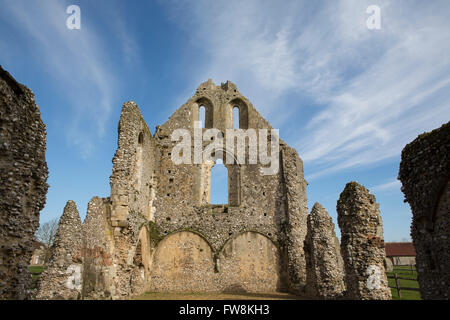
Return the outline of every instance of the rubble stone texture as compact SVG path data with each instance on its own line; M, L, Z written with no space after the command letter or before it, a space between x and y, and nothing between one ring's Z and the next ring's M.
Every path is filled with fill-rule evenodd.
M114 289L112 282L112 276L114 273L113 260L112 256L114 246L112 232L109 222L110 212L109 199L105 198L93 197L89 203L86 217L83 224L83 242L81 253L83 260L83 269L82 273L83 287L82 297L94 299L106 299L111 297Z
M193 148L196 123L199 119L199 108L206 107L205 129L197 129L203 133L209 128L220 130L226 138L226 129L233 129L233 108L239 108L239 130L272 128L245 97L241 95L234 84L227 82L217 86L210 80L199 86L194 95L182 106L152 135L135 102L124 103L118 129L118 148L113 159L110 197L105 199L93 198L89 205L88 214L83 226L83 242L81 254L83 260L82 277L82 298L108 298L119 299L149 291L246 291L271 292L277 290L288 290L299 293L304 291L306 280L306 264L303 244L306 234L306 182L303 176L303 166L297 152L280 139L279 171L272 175L262 175L261 170L269 165L232 162L228 164L226 160L230 155L229 146L224 146L223 154L214 155L216 159L221 159L228 170L228 203L211 205L211 170L215 164L202 160L198 163L176 165L171 158L171 153L178 141L172 140L172 133L178 129L184 129L191 134L190 141ZM214 138L203 140L203 148L208 145ZM269 151L271 143L268 139L267 144Z
M78 210L74 201L69 200L65 206L63 214L60 219L58 228L52 248L52 252L48 266L40 276L38 285L36 299L81 299L82 281L82 225Z
M402 182L402 190L405 196L405 201L409 203L413 214L411 229L411 234L416 251L416 264L421 295L422 299L449 299L450 294L450 175L450 121L441 127L430 132L420 135L403 149L398 179Z
M335 226L327 212L319 203L315 203L308 218L307 223L308 229L305 244L305 250L307 258L307 293L313 297L323 299L337 299L341 298L345 290L343 262L340 252L340 245L335 233Z
M249 101L241 95L234 84L227 82L217 87L210 79L198 87L195 94L162 125L156 127L156 133L152 136L136 104L132 102L124 104L119 125L119 146L113 160L113 173L111 177L111 225L113 229L115 248L113 262L117 267L114 279L117 296L125 296L135 290L133 283L142 288L146 287L155 291L181 291L197 289L201 291L241 290L254 291L272 291L276 289L287 289L298 292L304 289L306 278L306 265L303 249L303 242L306 235L306 185L301 161L296 152L280 140L280 148L283 155L280 159L280 169L276 175L260 175L262 164L226 164L227 150L223 150L222 160L228 170L229 203L215 205L210 203L211 186L210 179L213 164L207 163L175 165L170 158L173 148L178 142L171 139L172 133L178 129L187 129L191 134L191 145L194 146L195 122L199 120L199 108L205 106L206 114L203 132L209 128L219 129L226 136L226 129L233 128L233 108L238 107L240 115L239 126L242 130L251 129L272 129L269 123L263 119ZM211 141L204 141L205 148ZM263 278L273 279L264 283ZM249 251L257 256L248 256ZM141 265L138 269L134 261Z
M34 235L39 225L39 214L45 204L47 189L48 168L45 158L46 144L46 127L42 121L39 108L36 104L32 91L20 84L6 71L0 67L0 228L0 299L30 299L31 276L28 267L34 246Z
M341 194L337 203L338 223L341 230L341 251L345 266L346 296L347 299L365 300L378 299L391 299L391 290L389 288L384 266L385 254L382 223L378 205L375 198L367 189L356 182L349 182Z

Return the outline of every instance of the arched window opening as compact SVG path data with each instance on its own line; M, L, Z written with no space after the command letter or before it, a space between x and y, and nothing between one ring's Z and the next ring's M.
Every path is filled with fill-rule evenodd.
M234 108L233 106L233 129L238 129L240 128L239 123L239 107L235 106Z
M228 170L223 163L222 159L217 159L215 165L212 167L211 172L210 195L210 204L228 204Z
M200 121L200 128L205 128L206 114L206 110L205 106L200 106L199 109L199 117L198 121Z
M233 128L237 129L237 128L246 130L249 126L249 117L248 112L249 112L247 104L241 99L237 98L233 100L228 105L232 107L233 127Z
M138 139L138 143L141 144L143 144L144 137L142 132L140 133L139 134Z

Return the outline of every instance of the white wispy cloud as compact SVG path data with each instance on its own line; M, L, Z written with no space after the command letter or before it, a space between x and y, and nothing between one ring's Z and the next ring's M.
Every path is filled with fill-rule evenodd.
M70 30L66 28L66 20L69 15L66 12L67 3L63 1L46 1L31 3L27 1L1 1L2 15L16 31L24 37L30 37L30 49L35 50L36 64L40 66L41 70L47 72L57 85L58 94L64 96L65 104L61 108L66 108L68 121L64 124L68 143L76 146L80 151L83 157L89 157L95 147L95 140L103 136L117 88L117 81L108 62L108 51L102 40L102 35L93 23L86 18L83 6L81 8L81 30ZM126 53L134 50L132 39L122 42ZM127 39L125 31L116 22L119 39Z
M309 180L344 169L377 163L398 156L405 144L421 133L439 126L450 119L450 27L448 20L450 4L444 0L426 4L420 1L358 1L347 0L332 2L286 1L280 6L272 1L197 1L180 7L178 2L169 2L173 18L185 31L199 50L198 69L203 71L191 79L196 84L210 77L220 81L227 79L234 81L272 123L280 127L294 120L291 116L301 108L307 109L307 125L298 128L295 136L288 137L310 169ZM368 30L366 8L374 3L381 6L382 30ZM308 97L316 106L297 105L294 98L287 99L288 94L294 97Z
M401 186L401 185L400 181L396 180L391 180L391 181L381 184L371 187L368 189L372 192L380 192L394 190L400 190Z

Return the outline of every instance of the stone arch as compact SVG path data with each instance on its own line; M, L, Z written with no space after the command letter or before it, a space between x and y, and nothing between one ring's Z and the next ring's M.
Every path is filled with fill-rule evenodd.
M224 291L274 292L282 288L281 281L281 257L279 248L272 240L262 233L253 231L245 231L229 239L222 248L218 255L217 267L223 279L222 283Z
M184 230L172 233L165 237L158 245L152 257L152 269L150 274L149 285L151 291L164 292L177 292L210 291L214 290L215 265L213 249L207 240L202 236L196 232Z
M193 117L192 122L194 126L195 121L199 121L199 110L202 105L205 109L205 123L203 124L206 129L215 127L214 126L214 121L213 117L214 111L214 106L212 102L209 98L203 97L201 97L195 101L192 106L192 113Z
M228 113L231 114L231 118L233 114L233 109L237 107L239 110L239 129L247 129L250 127L249 126L248 105L240 98L236 98L232 100L231 100L228 105ZM233 128L233 124L231 127Z

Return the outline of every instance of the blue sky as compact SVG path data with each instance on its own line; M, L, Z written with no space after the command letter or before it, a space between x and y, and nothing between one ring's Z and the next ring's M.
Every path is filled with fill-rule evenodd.
M450 119L450 1L383 1L379 0L329 1L233 1L118 1L49 1L0 0L0 64L19 81L33 90L47 128L47 160L50 172L47 203L41 214L41 223L60 216L67 199L75 200L82 217L86 215L87 203L93 195L108 196L113 157L117 143L117 127L122 103L131 100L137 102L153 134L156 125L164 123L172 113L192 96L200 83L211 77L217 84L230 79L273 126L280 129L280 137L296 149L304 162L305 175L308 182L308 208L318 201L328 210L336 223L336 201L347 182L356 180L370 189L380 204L386 241L399 241L409 239L411 216L409 205L404 203L397 176L401 149L419 134L439 126ZM81 30L66 29L66 8L73 3L81 7ZM381 30L368 30L366 7L377 4L381 9Z

